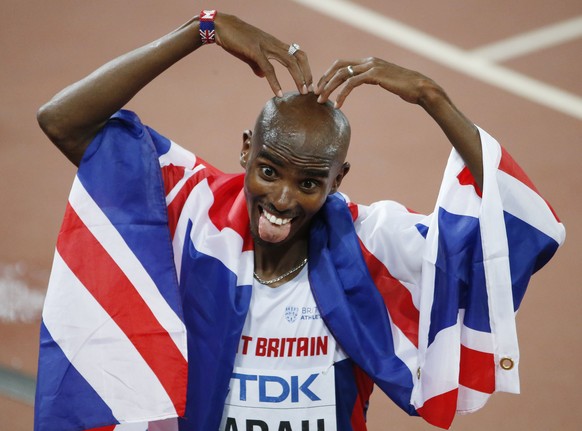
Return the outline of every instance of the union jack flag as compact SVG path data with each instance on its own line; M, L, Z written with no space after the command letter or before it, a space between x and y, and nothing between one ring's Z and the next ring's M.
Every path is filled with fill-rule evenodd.
M215 31L214 29L210 30L204 30L200 29L199 33L203 44L214 43L215 41Z
M215 42L215 29L214 20L217 14L216 10L202 10L200 14L200 28L199 32L202 44L209 44Z
M43 317L34 428L38 431L94 429L131 431L173 429L218 429L234 361L250 300L254 257L241 175L226 175L146 126L130 111L121 111L112 118L86 152L74 182L58 241ZM545 264L564 240L564 228L524 173L494 139L481 130L484 164L484 192L478 190L458 154L451 153L433 215L414 214L398 203L385 201L366 206L353 204L344 196L332 195L313 222L310 241L309 280L322 317L354 365L348 368L342 362L335 374L350 373L356 377L352 406L346 406L352 419L337 426L343 431L365 431L365 408L374 382L409 414L419 415L434 425L449 428L455 412L471 412L481 407L493 391L519 392L519 355L514 317L531 275Z

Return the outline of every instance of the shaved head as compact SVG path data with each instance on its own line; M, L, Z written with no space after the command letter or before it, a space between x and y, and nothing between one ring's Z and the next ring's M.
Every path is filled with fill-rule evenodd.
M339 110L334 108L331 102L321 104L317 102L317 96L312 93L305 95L297 93L287 93L283 97L270 99L265 105L258 117L255 126L254 135L262 144L273 145L293 145L299 150L325 156L341 164L345 161L350 139L350 125L344 114Z
M345 162L350 138L350 126L345 116L330 103L318 104L316 95L292 93L279 98L269 99L257 119L254 132L247 131L243 135L243 145L241 153L241 164L245 169L245 193L250 221L250 228L256 245L270 249L277 248L286 256L290 246L299 255L304 255L311 221L325 203L329 195L336 193L350 168L349 163ZM291 252L292 262L297 261L296 255Z

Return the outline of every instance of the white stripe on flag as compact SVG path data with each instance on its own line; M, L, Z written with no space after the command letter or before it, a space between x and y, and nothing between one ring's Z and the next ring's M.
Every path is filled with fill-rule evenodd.
M438 332L433 341L426 350L425 360L421 368L421 372L420 399L415 399L417 408L421 407L428 400L434 397L458 388L459 382L460 345L459 341L460 333L460 328L458 320L455 325L446 328Z
M116 425L113 431L178 431L178 423L176 418L167 419L149 422L127 423Z
M461 185L456 178L449 180L450 191L441 196L440 207L447 211L448 213L476 218L478 218L481 205L481 199L477 194L475 190L472 186L465 185ZM459 154L455 152L456 155Z
M192 176L201 170L205 168L205 165L198 165L192 170L187 169L184 171L184 175L182 179L176 183L176 184L169 192L166 197L166 205L169 206L185 184Z
M462 385L459 385L459 391L457 401L457 414L468 414L476 411L483 407L486 403L490 396L490 394L485 393L466 387Z
M501 197L505 211L513 215L554 239L557 243L562 243L565 236L565 231L563 225L558 223L554 223L555 218L547 204L538 194L520 181L514 177L502 171L498 171L498 180ZM509 197L505 190L512 191Z
M398 358L403 361L409 370L415 381L417 380L418 358L418 352L416 347L402 331L393 323L392 319L390 319L390 323L395 353Z
M354 225L357 233L364 246L385 266L392 276L401 281L404 286L410 291L414 301L419 298L418 286L420 282L419 276L422 255L425 245L425 240L419 232L415 225L417 223L427 223L427 216L411 213L401 204L391 201L381 201L368 206L358 206L359 215Z
M493 353L493 341L492 334L488 332L478 331L470 328L462 324L461 338L461 342L465 347L482 352L489 353ZM462 310L460 314L460 320L463 321L464 310Z
M195 164L197 159L195 155L191 152L185 149L174 142L170 141L171 143L169 151L158 158L160 166L161 167L167 166L171 164L178 166L183 166L189 169L193 168Z
M174 405L159 380L124 333L70 270L56 251L43 314L43 321L52 337L75 368L111 409L114 417L129 421L143 421L149 419L162 419L176 416ZM104 359L104 340L107 340L107 360Z
M82 221L124 273L151 310L160 324L168 333L180 351L183 357L187 360L187 346L185 326L163 297L152 279L119 233L87 192L79 180L75 178L69 202Z
M501 149L498 143L487 134L481 131L483 158L484 184L483 189L482 214L480 226L483 255L483 262L488 298L491 330L493 337L496 368L496 390L514 393L519 393L519 375L518 371L519 353L510 273L509 254L503 210L500 191L496 173L501 157ZM502 370L498 364L502 357L512 358L515 366L510 370Z

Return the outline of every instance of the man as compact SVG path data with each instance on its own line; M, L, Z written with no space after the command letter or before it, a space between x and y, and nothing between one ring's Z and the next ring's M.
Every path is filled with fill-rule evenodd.
M306 53L230 15L207 11L151 44L121 56L59 93L38 112L39 123L47 135L79 169L61 232L43 320L37 401L37 429L82 429L118 423L160 420L180 415L180 429L263 430L363 430L368 399L374 382L409 414L419 414L431 423L448 428L455 410L476 410L494 390L516 391L518 361L513 317L531 274L546 263L563 239L563 228L532 190L524 198L540 215L534 222L543 235L530 232L521 218L505 215L502 203L522 199L523 186L505 188L497 168L523 183L528 181L490 137L467 120L432 79L376 58L335 62L314 86ZM134 113L119 110L152 79L214 37L220 47L249 64L255 73L266 78L276 97L266 103L252 131L244 132L240 160L246 175L226 175L142 124ZM422 107L437 122L454 147L439 199L439 211L431 216L415 215L393 201L358 207L336 193L350 167L346 160L351 128L339 109L350 92L361 84L373 84ZM299 93L283 95L270 60L283 63L295 81ZM57 312L64 301L70 304L68 313ZM51 374L42 370L58 361ZM334 106L327 100L338 89Z

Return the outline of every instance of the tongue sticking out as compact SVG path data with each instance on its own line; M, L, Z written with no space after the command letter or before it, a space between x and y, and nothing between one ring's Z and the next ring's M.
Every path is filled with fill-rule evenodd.
M258 231L261 239L268 242L275 243L280 242L286 239L289 234L291 226L291 223L288 223L281 225L274 224L267 220L263 213L261 215L259 221Z

